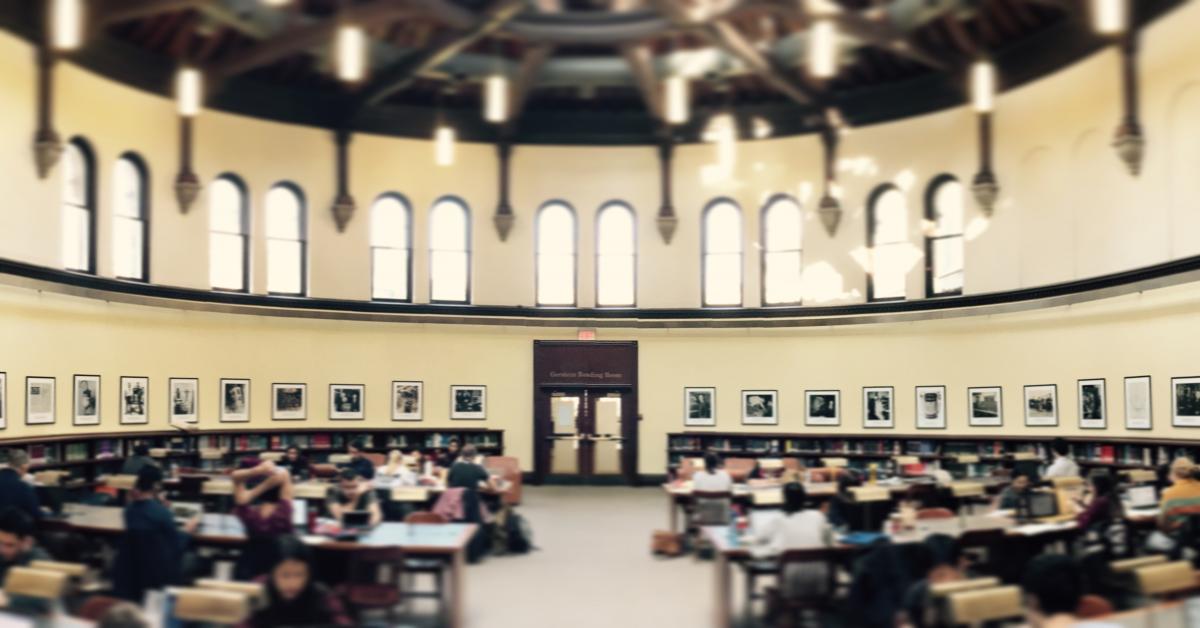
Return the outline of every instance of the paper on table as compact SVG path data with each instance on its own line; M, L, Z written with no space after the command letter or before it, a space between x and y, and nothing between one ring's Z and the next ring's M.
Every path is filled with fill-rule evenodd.
M1070 522L1028 524L1016 527L1012 529L1012 533L1030 536L1034 536L1045 533L1069 529L1075 526L1075 522Z

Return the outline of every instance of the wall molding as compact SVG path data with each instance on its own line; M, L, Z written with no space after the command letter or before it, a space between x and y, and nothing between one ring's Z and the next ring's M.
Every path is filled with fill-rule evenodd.
M127 281L61 270L0 258L0 284L51 293L143 306L221 313L296 318L430 324L495 325L534 327L676 328L757 328L817 327L922 321L1021 312L1095 301L1133 293L1200 281L1200 256L1193 256L1137 269L1048 285L1007 291L895 301L825 306L655 309L541 308L522 306L455 305L276 296L211 291Z

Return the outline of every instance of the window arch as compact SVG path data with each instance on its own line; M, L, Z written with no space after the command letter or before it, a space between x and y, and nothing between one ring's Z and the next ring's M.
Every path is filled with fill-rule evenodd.
M290 182L280 182L271 187L265 198L267 252L267 290L270 295L303 296L306 292L306 206L304 194L300 187Z
M61 254L64 268L88 273L95 273L96 194L95 165L94 153L85 138L75 137L67 143L64 150L61 198L62 212Z
M211 183L208 190L210 234L210 284L215 290L249 291L249 205L247 189L243 181L235 175L223 174Z
M868 287L868 301L903 300L906 295L905 285L911 246L908 240L908 227L907 204L904 194L894 185L886 184L873 191L868 204L868 250L869 256Z
M965 191L963 185L952 175L941 175L933 179L926 191L925 202L926 237L925 242L926 276L926 297L962 295L964 276L964 241Z
M762 211L762 259L763 305L799 305L802 300L802 211L798 201L788 196L776 196L765 205Z
M437 303L470 303L471 249L470 210L464 202L454 197L445 197L436 202L430 214L430 289L431 301Z
M741 209L730 199L719 199L710 203L703 212L702 227L703 260L702 265L702 305L706 307L719 306L742 306L743 227Z
M576 306L577 244L576 216L573 208L561 201L549 201L538 210L536 221L536 301L538 306Z
M135 153L127 152L119 157L115 165L113 176L113 273L118 278L142 281L149 281L148 239L148 204L149 180L148 169L143 159Z
M408 202L402 195L395 193L385 193L377 198L371 207L370 226L372 273L372 299L410 302L412 279L412 212Z
M600 208L596 220L596 305L600 307L634 307L636 303L637 243L636 238L636 216L632 207L621 201L611 201Z

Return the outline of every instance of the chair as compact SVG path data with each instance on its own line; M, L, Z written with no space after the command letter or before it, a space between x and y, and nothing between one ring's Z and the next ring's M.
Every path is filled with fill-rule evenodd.
M434 581L434 589L430 591L412 591L410 595L416 597L428 597L441 599L443 591L443 574L444 564L439 559L417 558L406 558L405 564L406 571L411 574L430 574ZM442 515L427 511L416 511L406 516L404 522L411 525L436 525L448 523L447 519Z
M993 588L973 590L956 593L949 596L950 615L955 624L979 625L988 622L1021 617L1024 613L1020 588L1016 586L1005 586Z
M399 547L372 547L349 550L350 557L346 582L337 587L338 592L353 610L356 615L369 610L382 610L386 612L389 622L393 620L395 607L402 603L401 583L406 564L404 552ZM380 569L387 569L391 576L387 581L381 582L379 576Z
M68 576L60 571L27 567L11 567L6 576L3 589L6 594L53 601L61 598L66 590L68 582Z
M1128 573L1144 567L1168 562L1167 557L1161 554L1154 554L1145 556L1120 560L1112 561L1109 566L1114 573Z
M1142 594L1153 597L1170 597L1174 595L1191 591L1197 589L1197 577L1190 561L1177 561L1146 566L1133 570Z
M487 456L486 461L486 468L508 483L508 487L502 496L502 504L509 505L520 505L522 495L522 473L520 467L519 459L513 456Z
M335 477L339 471L334 464L327 464L319 463L317 464L311 464L310 466L312 477L316 479L327 479Z
M195 583L196 588L210 590L233 592L246 596L252 610L258 610L264 608L267 602L265 588L261 583L251 582L232 581L213 579L198 579Z
M806 610L818 611L831 608L837 588L837 564L839 557L838 551L831 548L786 549L779 557L777 571L778 586L768 589L766 596L768 600L768 617L803 620L798 616ZM808 591L789 591L789 572L797 568L817 566L825 566L825 581L821 588Z
M732 496L730 492L726 491L713 492L709 491L693 491L692 495L694 502L694 507L692 515L692 526L717 525L725 525L729 523Z
M1075 614L1078 619L1090 619L1104 616L1113 613L1115 609L1112 603L1100 596L1092 594L1086 594L1081 599L1076 609Z
M74 615L79 618L90 622L97 623L112 607L125 601L119 598L103 595L92 595L75 611Z
M387 459L385 455L381 453L363 453L364 458L371 462L372 466L377 467L385 466Z
M955 515L953 511L945 508L925 508L917 511L916 516L918 520L935 519L946 519L953 518Z
M178 588L169 590L174 595L173 618L184 621L212 623L222 625L235 625L245 620L251 610L250 601L245 594L231 591L191 588Z

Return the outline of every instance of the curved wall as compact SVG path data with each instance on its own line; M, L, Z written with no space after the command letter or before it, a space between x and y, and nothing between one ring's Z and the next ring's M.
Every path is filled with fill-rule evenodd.
M197 121L196 170L206 182L222 172L236 172L248 182L253 210L251 292L265 293L263 198L271 184L284 179L300 183L309 201L309 295L364 300L371 294L367 208L375 197L390 190L403 193L414 206L414 294L416 302L428 301L427 212L436 198L453 193L471 205L473 223L473 302L482 305L532 305L534 300L533 214L546 199L564 198L579 212L578 305L594 305L594 214L604 202L620 198L636 208L638 223L638 306L646 308L688 308L700 305L700 211L711 199L727 195L744 210L744 304L760 304L759 209L773 194L794 194L805 206L804 252L806 305L865 301L865 202L877 185L890 182L900 187L908 202L912 266L907 274L907 298L924 296L922 220L925 185L942 172L968 182L977 165L973 113L964 108L852 131L842 141L840 172L845 217L835 238L825 235L813 210L820 185L820 146L815 136L744 142L738 146L736 167L726 176L708 177L716 148L704 145L679 147L675 161L675 205L682 218L673 244L664 245L653 226L659 198L655 148L516 147L512 175L516 227L507 242L500 242L490 222L496 203L496 158L493 146L460 144L454 167L436 167L429 142L370 136L355 136L351 149L351 190L360 208L344 234L336 231L329 208L334 194L333 141L327 132L206 111ZM1200 42L1191 35L1200 18L1200 6L1190 2L1149 26L1142 34L1142 120L1150 143L1143 174L1131 178L1108 145L1119 116L1118 54L1111 48L1056 74L1005 95L998 100L996 169L1004 191L994 218L988 220L968 201L965 293L1009 290L1123 270L1200 253L1200 179L1192 173L1200 158ZM178 211L171 185L177 166L177 125L172 104L62 63L57 71L56 127L65 139L79 134L91 141L99 161L98 273L111 277L112 164L123 151L134 150L146 159L151 173L151 280L156 283L204 289L208 286L207 208L203 197L186 216ZM5 192L0 211L0 256L59 268L59 167L43 182L34 174L30 145L35 122L33 50L6 32L0 35L0 146L0 188Z
M862 386L894 386L896 429L870 431L873 436L925 434L985 437L990 435L1193 438L1197 431L1171 427L1170 378L1200 375L1200 282L1086 303L1026 313L906 323L795 329L603 329L601 340L636 340L639 344L640 473L661 473L665 465L666 433L684 431L684 386L717 387L717 426L693 431L744 431L862 435ZM332 426L413 427L466 426L504 430L507 451L532 468L532 346L535 339L573 339L575 330L493 326L427 325L270 317L131 305L9 286L0 286L0 371L7 372L7 426L0 438L166 428L168 377L200 378L200 429L261 429ZM26 376L56 376L58 416L55 425L24 425L24 389ZM1143 375L1153 377L1153 425L1151 431L1125 430L1123 377ZM73 374L102 375L101 425L72 427L70 405ZM1023 385L1052 383L1058 385L1059 427L1025 427L1022 413ZM270 420L269 391L271 382L307 382L309 419L276 424ZM251 378L251 423L221 424L216 417L219 378ZM391 380L422 380L426 391L424 422L391 424L388 409ZM966 416L968 386L1003 386L1004 425L998 428L968 427ZM149 425L119 426L118 389L120 376L149 376ZM1108 428L1079 430L1077 379L1106 378ZM947 430L915 430L915 386L946 385L948 405ZM778 389L780 424L770 427L740 425L740 391L744 389ZM843 419L840 427L805 427L803 417L804 390L841 389ZM486 421L449 421L449 386L456 384L487 384L488 405ZM327 420L329 383L366 384L366 421Z

